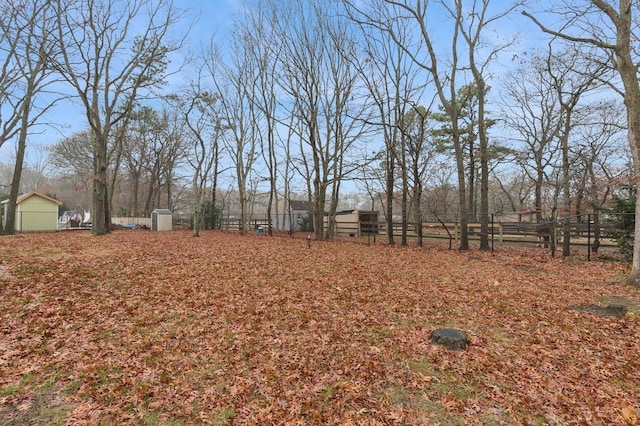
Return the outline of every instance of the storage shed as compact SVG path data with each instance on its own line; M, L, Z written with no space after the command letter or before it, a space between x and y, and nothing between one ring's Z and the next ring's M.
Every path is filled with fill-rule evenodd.
M377 211L345 210L336 213L335 220L335 234L340 235L340 234L360 237L362 236L378 234L379 230L379 216ZM325 226L328 226L328 216L324 217Z
M22 232L58 231L58 209L63 203L45 195L35 192L30 192L18 197L16 202L15 221L15 231ZM8 199L2 202L2 223L6 225L6 215L8 211Z
M167 209L156 209L152 211L151 220L151 229L154 231L172 231L172 218L173 216L171 211Z

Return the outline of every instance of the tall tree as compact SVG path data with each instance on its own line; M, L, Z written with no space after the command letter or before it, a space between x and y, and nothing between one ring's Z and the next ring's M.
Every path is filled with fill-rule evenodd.
M83 194L76 203L75 208L81 207L83 212L88 211L90 207L90 202L88 197L91 189L91 177L93 173L93 166L91 150L91 137L89 131L81 131L73 134L55 143L50 149L49 160L59 176L64 180L69 182L75 193Z
M281 44L277 42L271 23L273 16L277 16L276 10L263 7L262 2L257 2L256 7L249 10L244 20L238 24L238 32L245 41L249 61L254 72L254 77L251 82L253 87L248 89L253 95L250 99L261 114L262 119L258 129L262 155L268 172L269 192L267 207L267 217L270 222L267 233L271 236L273 229L272 223L273 219L272 212L275 206L275 217L278 217L278 174L277 127L278 121L277 112L278 104L277 100L278 64L281 48ZM275 223L276 232L279 230L279 224L276 218Z
M10 140L16 138L16 153L9 198L5 228L0 222L0 233L14 233L15 212L26 151L28 137L34 126L42 121L44 114L60 99L60 95L55 94L47 88L57 82L47 61L48 56L56 51L54 34L55 28L55 14L51 2L43 0L31 0L23 2L3 2L0 6L2 17L0 24L0 62L0 147Z
M550 51L546 61L546 70L548 74L560 108L560 116L561 124L557 131L561 149L562 203L565 216L571 216L571 200L570 143L574 129L579 122L580 110L579 104L585 93L594 89L594 83L605 78L607 67L602 64L583 60L590 57L590 52L580 54L574 50L555 53ZM565 257L570 255L570 217L566 217L563 221L563 250L562 255Z
M430 8L430 3L419 0L404 2L393 0L382 0L369 5L371 10L380 7L390 8L390 13L395 18L391 21L382 21L364 10L363 6L357 5L353 2L347 1L349 5L366 19L370 19L372 24L381 30L387 32L402 50L422 69L430 75L433 87L446 114L450 117L451 125L451 135L454 148L457 167L457 177L459 193L459 215L461 234L459 250L469 250L466 186L463 161L463 155L459 119L460 111L455 101L458 88L458 80L462 66L459 55L460 51L459 46L460 26L456 20L448 35L450 52L446 57L441 56L436 47L434 31L427 17L434 13L434 9ZM414 28L419 33L423 43L423 48L416 51L412 45L406 45L400 42L401 38L394 36L398 28L391 22L399 22L403 25ZM446 61L447 67L441 68Z
M421 96L422 91L428 82L422 82L419 69L400 45L411 45L421 48L420 39L412 36L411 28L393 18L389 9L376 3L367 14L355 8L353 2L345 2L349 16L361 29L364 35L363 46L365 54L362 61L357 64L363 82L369 94L369 101L374 107L373 116L370 121L371 126L380 133L384 142L384 147L376 158L382 162L384 172L383 177L385 197L384 202L387 240L388 244L394 244L394 206L396 198L396 176L398 166L400 170L402 192L402 224L401 245L407 245L408 216L407 211L407 172L403 160L405 155L403 134L400 130L400 124L411 107ZM389 22L394 28L392 32L382 31L377 22Z
M330 40L330 50L327 55L327 74L329 85L325 93L324 112L326 123L325 138L329 141L330 177L330 202L328 212L328 227L325 234L326 239L332 239L335 231L335 219L343 182L351 177L353 172L358 169L365 159L359 156L354 156L353 151L361 140L365 139L369 129L369 122L368 106L354 99L359 96L357 92L361 76L354 64L363 60L347 21L342 18L338 19L329 15L328 19L325 23Z
M308 179L308 185L313 204L313 227L316 238L331 238L341 183L355 170L356 166L348 161L352 147L362 134L361 105L354 101L356 84L359 76L353 65L357 50L344 18L337 10L328 10L325 3L318 1L304 2L288 1L278 2L281 12L274 24L279 39L284 47L281 53L281 77L280 84L289 98L287 104L288 112L298 121L291 126L301 141L301 157L308 159L301 168ZM328 206L329 225L325 235L324 212Z
M449 14L455 21L465 42L468 56L468 66L472 74L474 85L477 91L477 120L480 166L480 250L489 250L489 163L490 157L488 127L490 126L486 111L487 97L490 88L486 81L489 75L489 67L495 60L496 55L514 42L510 40L496 46L489 46L483 37L490 25L510 14L521 3L515 3L494 15L489 15L489 8L490 0L473 1L470 7L466 6L463 9L463 0L455 0L454 7L448 6L446 2L442 2Z
M459 122L460 140L462 145L463 161L467 184L466 192L467 204L467 210L469 218L475 221L478 216L478 197L477 184L479 176L479 166L481 155L478 142L478 131L479 125L478 112L478 91L474 83L460 87L455 102L459 111L458 118ZM455 156L455 151L452 141L450 116L442 112L434 112L430 114L432 119L442 125L438 128L432 128L431 131L439 151L450 152ZM489 128L492 123L485 123L485 128ZM444 109L441 105L440 110Z
M548 171L556 166L560 147L557 138L562 123L561 116L561 110L552 81L547 71L546 55L535 55L525 61L505 79L504 111L501 115L506 127L512 131L512 139L520 145L517 150L516 161L522 168L531 181L535 182L534 197L534 207L537 223L542 222L545 217L545 213L543 205L543 192L544 186L549 180Z
M411 189L411 207L412 217L417 235L417 245L421 247L423 243L422 208L422 201L424 182L427 171L434 165L432 164L436 151L434 145L429 143L430 139L430 134L428 126L428 121L430 117L429 110L423 106L412 108L403 118L400 128L406 141L406 150L407 154L404 159L409 163L404 166L407 170Z
M109 210L108 157L109 137L115 137L115 126L124 124L132 112L135 102L148 94L150 90L163 82L169 54L179 47L168 40L168 33L178 15L169 0L135 0L126 2L117 0L62 0L56 3L58 32L57 37L61 53L50 58L50 62L75 91L82 105L91 132L94 167L93 180L93 225L92 232L96 235L102 235L110 231L111 214Z
M638 78L638 52L634 45L638 37L638 18L634 13L638 10L633 0L621 0L617 2L602 0L586 0L569 4L563 3L563 8L549 9L547 13L562 13L563 26L557 30L543 23L533 15L527 12L522 12L530 18L545 32L571 42L590 45L600 50L604 54L592 60L599 61L611 57L615 61L614 66L621 80L624 91L624 100L627 111L628 140L632 155L635 176L640 176L640 82ZM640 197L636 199L636 217L632 269L628 281L631 285L640 286Z
M223 132L222 139L225 144L227 153L233 164L240 205L240 229L243 234L249 230L250 218L250 205L249 177L259 157L258 130L259 110L252 101L256 95L251 66L251 57L248 50L250 39L239 37L233 40L233 51L237 53L225 63L219 55L216 47L213 42L206 58L206 68L213 87L219 95L219 112L221 120L228 126L228 131Z
M181 108L186 125L190 132L190 140L192 141L187 158L193 169L192 187L193 193L193 236L198 238L204 219L203 213L206 189L206 185L210 178L212 170L217 170L218 154L218 145L222 130L219 117L216 116L218 99L216 95L202 90L201 80L192 85L191 89L181 101Z

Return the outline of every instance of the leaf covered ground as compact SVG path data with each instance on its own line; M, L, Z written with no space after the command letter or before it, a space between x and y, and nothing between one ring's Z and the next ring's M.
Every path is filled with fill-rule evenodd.
M99 238L86 233L24 234L0 238L0 424L418 424L640 424L640 290L619 284L628 269L622 263L550 258L546 251L498 248L495 253L461 252L434 246L415 248L314 241L309 250L305 239L206 232L198 239L185 232L118 231ZM470 345L465 351L452 352L429 342L430 332L441 327L456 327L470 335ZM572 305L591 304L605 305L612 300L628 303L630 312L621 319L572 310Z

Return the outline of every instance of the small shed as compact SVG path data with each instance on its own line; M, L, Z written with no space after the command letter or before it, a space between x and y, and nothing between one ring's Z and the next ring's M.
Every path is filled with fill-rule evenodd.
M305 231L312 230L313 226L313 213L314 207L313 202L302 200L288 200L290 214L288 218L289 226L289 231Z
M172 231L172 218L173 216L171 211L167 209L154 209L151 215L151 229L154 231Z
M18 197L16 202L15 221L15 231L22 232L58 231L58 209L63 203L45 195L35 192L30 192ZM8 211L8 199L2 202L2 216L3 224L6 224L6 215Z
M379 231L379 215L377 211L349 210L336 212L335 221L335 233L339 235L342 234L347 234L351 236L357 236L376 235ZM324 217L325 226L328 226L328 216Z

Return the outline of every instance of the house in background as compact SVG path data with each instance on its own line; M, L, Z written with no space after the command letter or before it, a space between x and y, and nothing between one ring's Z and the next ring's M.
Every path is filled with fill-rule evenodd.
M19 196L16 203L15 222L15 232L58 231L58 209L63 203L52 198L36 192L29 192L29 193ZM2 202L2 217L3 225L6 225L6 216L8 209L8 199Z

